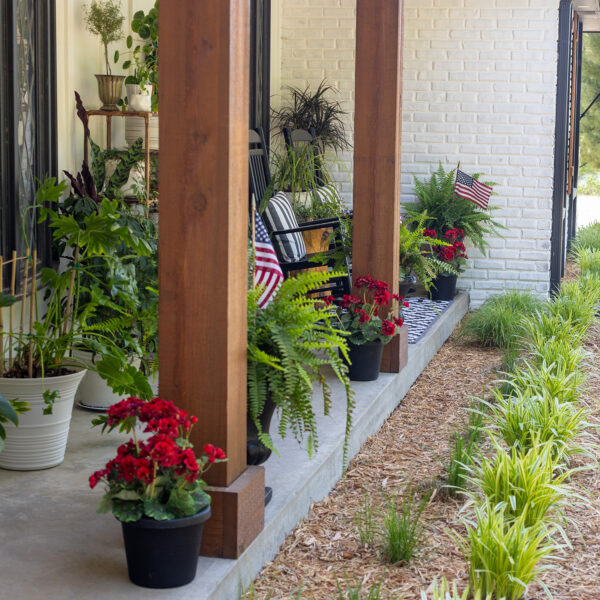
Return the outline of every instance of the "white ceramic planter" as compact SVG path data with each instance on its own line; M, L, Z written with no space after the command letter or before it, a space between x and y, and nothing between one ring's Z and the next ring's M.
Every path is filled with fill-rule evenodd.
M140 117L132 117L125 117L125 138L128 144L131 145L140 137L145 140L145 120ZM159 122L158 115L152 115L150 118L149 132L150 148L152 150L158 150L159 146Z
M85 370L83 378L78 388L75 400L81 407L97 410L104 410L123 399L123 395L115 394L100 375L93 371ZM74 350L73 356L84 363L91 364L91 355L85 352ZM140 365L140 359L135 359L132 363L137 369Z
M77 388L86 371L79 371L71 374L53 377L25 379L0 378L0 394L9 399L18 399L29 403L31 410L19 416L19 426L15 427L12 423L5 424L6 437L4 450L0 454L0 467L13 470L33 470L49 468L60 464L64 459L74 400ZM45 405L42 395L45 389L58 391L59 397L55 400L52 415L43 415Z
M133 94L129 96L129 105L131 110L138 111L151 112L151 102L152 98L150 94L146 93L139 93L137 94Z

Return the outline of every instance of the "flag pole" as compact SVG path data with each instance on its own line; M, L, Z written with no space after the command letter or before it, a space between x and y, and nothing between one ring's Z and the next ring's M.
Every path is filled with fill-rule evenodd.
M255 197L252 193L252 199L251 203L252 207L251 222L251 236L252 258L253 262L252 277L252 282L253 290L255 287L254 275L255 263L255 249L256 229L255 225L256 223L255 219L256 207Z
M453 189L453 192L452 201L454 205L455 194L455 190L458 176L458 172L460 168L460 161L459 159L456 170L455 181Z

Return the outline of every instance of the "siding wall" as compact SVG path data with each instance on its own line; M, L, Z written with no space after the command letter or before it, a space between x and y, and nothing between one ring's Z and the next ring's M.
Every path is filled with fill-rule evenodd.
M487 257L471 250L468 270L461 276L459 286L470 289L472 303L477 306L490 294L506 289L531 289L544 296L549 290L550 245L558 20L558 0L405 0L405 37L404 46L402 202L413 199L412 176L426 177L441 164L452 169L460 159L464 171L485 173L483 179L496 182L497 219L507 227L503 238L491 238ZM317 85L324 77L339 88L350 126L353 117L354 75L355 0L274 0L274 80L278 88L273 90L276 104L285 85ZM351 187L347 177L340 187L349 199ZM351 170L351 152L341 158Z

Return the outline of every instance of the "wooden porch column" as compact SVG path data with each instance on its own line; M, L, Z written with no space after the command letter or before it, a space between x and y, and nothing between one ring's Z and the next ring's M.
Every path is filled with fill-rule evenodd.
M399 274L400 163L401 155L401 134L402 34L403 0L357 0L356 31L356 54L354 148L354 217L353 276L369 275L388 282L394 291L398 290ZM381 371L398 372L401 367L401 336L397 336L386 346Z
M225 448L229 461L210 470L207 480L218 489L213 495L213 518L208 522L218 530L215 545L228 546L229 550L214 550L215 555L236 555L248 544L248 531L239 533L239 498L244 498L242 512L253 509L252 526L261 528L264 511L264 470L246 468L246 316L248 216L248 134L249 22L247 0L179 0L160 7L160 207L159 266L160 292L159 317L160 394L200 418L192 436L198 454L206 442Z

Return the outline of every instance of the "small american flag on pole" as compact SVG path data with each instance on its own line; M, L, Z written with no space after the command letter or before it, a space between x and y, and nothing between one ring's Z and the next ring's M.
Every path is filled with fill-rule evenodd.
M463 198L471 201L483 209L487 208L490 196L492 192L492 188L480 182L458 169L457 174L454 191L455 194Z
M284 277L275 252L270 240L265 226L256 210L254 211L255 237L255 257L254 286L262 286L262 292L258 302L261 309L267 306L276 293Z

